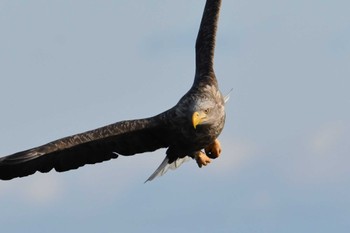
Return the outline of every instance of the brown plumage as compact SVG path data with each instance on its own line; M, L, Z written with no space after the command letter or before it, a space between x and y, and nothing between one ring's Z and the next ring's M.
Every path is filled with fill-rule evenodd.
M158 115L145 119L122 121L93 130L56 140L41 146L0 158L0 179L4 180L31 175L37 171L48 172L52 169L61 172L77 168L88 164L92 164L108 160L123 155L127 156L156 150L160 148L167 148L165 160L148 180L151 180L165 172L169 168L178 167L187 157L196 158L200 164L199 156L203 154L202 150L215 142L224 127L225 116L224 107L225 101L219 90L213 67L213 61L216 30L221 0L207 0L196 43L196 70L194 83L191 88L174 107ZM207 152L208 156L213 158L219 155L212 156Z

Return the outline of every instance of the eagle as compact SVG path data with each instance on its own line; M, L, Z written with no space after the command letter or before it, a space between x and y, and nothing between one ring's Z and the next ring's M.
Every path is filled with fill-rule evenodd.
M190 89L178 102L175 106L155 116L147 118L121 121L96 129L59 139L40 146L0 158L0 180L6 180L31 175L38 171L44 173L54 169L58 172L64 172L72 169L76 169L87 164L93 164L116 158L121 155L130 156L140 153L151 152L161 148L167 148L165 158L158 168L146 181L150 181L157 177L162 175L169 169L175 169L184 162L194 158L199 167L205 166L220 155L221 149L220 143L217 139L223 129L225 122L225 103L228 98L223 96L219 89L213 66L215 42L221 0L207 0L205 6L195 46L195 59L196 65L194 82Z

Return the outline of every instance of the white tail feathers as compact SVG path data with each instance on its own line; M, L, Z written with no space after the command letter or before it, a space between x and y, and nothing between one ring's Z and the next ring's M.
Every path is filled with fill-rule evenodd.
M169 159L167 156L163 161L155 171L145 182L151 181L157 177L159 177L165 174L169 169L172 170L173 170L181 166L183 163L188 161L192 159L191 157L187 156L183 158L179 158L175 161L169 164Z

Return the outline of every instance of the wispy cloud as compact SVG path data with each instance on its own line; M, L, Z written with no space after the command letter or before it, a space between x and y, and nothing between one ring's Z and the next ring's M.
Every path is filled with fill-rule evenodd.
M346 128L344 124L341 122L332 122L321 126L320 127L311 137L309 141L309 147L311 151L318 155L332 156L331 155L332 151L334 151L335 147L339 146L338 144L342 142L343 137L344 137L346 132Z
M26 203L30 205L34 205L38 206L47 205L60 199L64 193L65 188L65 184L63 181L63 177L58 176L55 172L51 172L46 174L36 174L30 177L16 179L9 181L1 181L0 190L0 194L1 198L8 199L16 199L18 203Z
M252 156L256 149L256 147L253 143L246 140L241 139L233 137L229 138L223 138L221 143L223 148L221 156L216 160L212 162L216 164L220 173L224 173L228 172L237 171L248 163L252 158Z
M296 150L291 163L285 165L290 180L298 184L315 185L321 185L338 182L343 182L347 180L350 173L348 166L350 162L350 148L348 139L350 135L349 127L348 127L342 122L329 122L319 126L315 131L305 138L305 145L301 144L301 148Z
M22 190L21 196L25 201L38 204L47 204L58 199L62 195L64 191L64 182L62 181L62 177L60 177L52 172L52 173L41 175L36 176L27 183L25 185Z

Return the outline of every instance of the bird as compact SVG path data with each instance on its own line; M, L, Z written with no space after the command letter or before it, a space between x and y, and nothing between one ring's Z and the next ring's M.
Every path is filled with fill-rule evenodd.
M204 9L195 45L195 75L193 84L186 94L179 100L175 106L155 116L142 119L127 120L121 121L81 133L62 138L37 147L19 152L0 158L0 179L5 180L32 175L38 171L46 173L54 169L58 172L63 172L81 167L87 164L94 164L124 156L130 156L141 153L154 151L161 148L166 148L166 155L163 161L155 171L146 181L150 181L164 174L167 170L177 168L186 161L195 160L199 167L207 165L221 154L221 146L218 138L224 127L226 115L225 110L225 103L229 97L223 96L219 88L213 65L216 36L221 0L207 0Z

